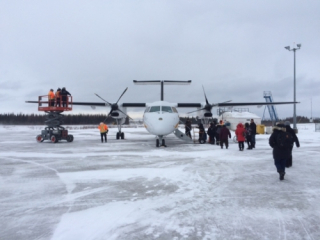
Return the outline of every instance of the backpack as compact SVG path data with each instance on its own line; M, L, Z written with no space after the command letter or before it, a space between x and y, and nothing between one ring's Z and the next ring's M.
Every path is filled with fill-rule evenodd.
M276 139L276 143L279 148L284 149L288 149L292 147L294 142L293 139L293 137L291 133L287 132L280 131L277 135Z

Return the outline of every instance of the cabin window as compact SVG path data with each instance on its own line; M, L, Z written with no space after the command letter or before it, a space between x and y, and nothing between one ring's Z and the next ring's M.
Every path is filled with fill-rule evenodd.
M169 106L162 106L162 112L167 112L172 113L172 108Z
M177 109L174 107L172 107L173 112L178 113Z
M150 108L150 112L160 112L160 106L153 106Z

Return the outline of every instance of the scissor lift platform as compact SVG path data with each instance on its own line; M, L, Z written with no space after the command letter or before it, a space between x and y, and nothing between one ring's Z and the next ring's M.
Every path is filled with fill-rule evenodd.
M36 136L36 141L40 143L45 140L49 140L53 143L57 143L58 141L65 140L68 142L72 142L74 138L73 135L68 134L68 130L61 126L63 122L63 117L64 117L61 113L65 111L72 111L72 96L66 96L65 102L60 98L59 102L55 100L50 102L47 95L38 97L38 111L43 111L47 113L46 121L45 122L47 126L43 131L42 129L41 134Z

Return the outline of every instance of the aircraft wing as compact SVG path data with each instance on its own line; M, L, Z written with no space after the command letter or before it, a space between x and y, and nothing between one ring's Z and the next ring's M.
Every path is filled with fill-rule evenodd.
M199 108L201 107L201 103L177 103L177 107L184 108L193 108L191 107Z
M72 105L76 105L89 106L109 106L109 104L101 102L73 102ZM124 103L120 104L120 106L125 107L146 107L146 103Z
M221 103L211 104L212 107L223 107L242 106L255 106L272 105L276 105L289 104L300 103L298 102L241 102L243 103L237 102L223 102ZM198 108L202 107L201 103L177 103L177 107L182 108Z

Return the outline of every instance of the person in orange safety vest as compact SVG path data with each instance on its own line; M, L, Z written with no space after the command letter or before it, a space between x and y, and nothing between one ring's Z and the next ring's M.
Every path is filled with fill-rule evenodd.
M61 106L61 101L59 100L61 100L60 96L61 90L62 89L58 88L55 94L56 103L56 107L60 106L59 107Z
M102 144L103 142L103 136L104 138L106 143L107 141L108 126L104 123L102 121L98 127L99 131L100 129L101 140Z
M52 106L54 106L55 96L54 91L53 93L53 89L50 89L49 93L48 94L48 99L50 108Z

